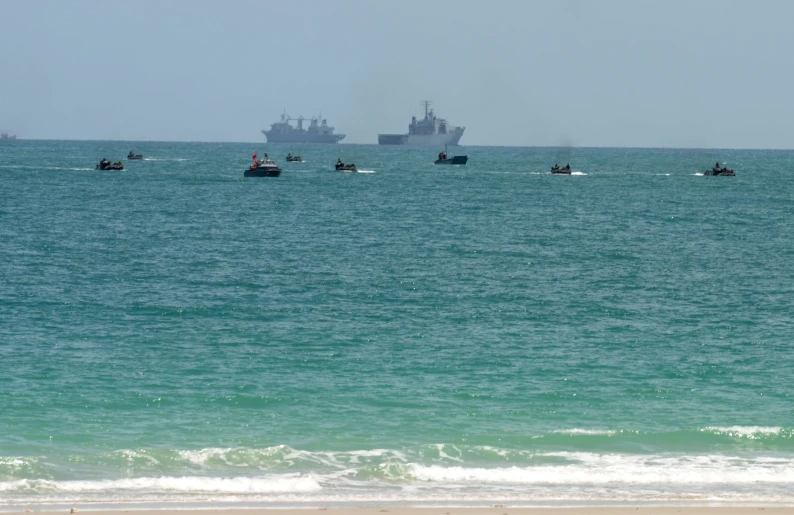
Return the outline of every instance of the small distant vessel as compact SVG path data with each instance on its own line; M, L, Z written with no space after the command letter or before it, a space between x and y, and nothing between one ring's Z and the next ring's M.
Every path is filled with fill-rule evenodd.
M378 134L378 141L379 145L402 145L433 146L448 145L457 146L464 132L466 127L455 127L448 124L447 120L435 117L433 110L429 107L432 102L422 100L422 104L425 108L425 118L419 121L414 115L407 134Z
M571 164L566 164L566 166L564 167L559 167L556 163L551 169L551 173L554 174L565 174L570 175L572 172L570 165Z
M127 156L128 160L141 160L143 159L143 155L139 154L135 154L131 151L130 151Z
M0 140L16 140L17 138L16 134L2 133L0 135Z
M122 170L124 169L123 165L120 161L111 163L110 161L104 158L96 165L96 169L101 170Z
M269 159L268 155L266 152L264 159L257 161L256 156L258 155L254 152L253 157L254 162L244 173L244 177L279 177L282 171L273 160Z
M271 143L317 143L334 144L345 138L346 134L334 134L334 127L327 125L326 119L313 116L310 120L310 125L308 129L303 129L304 116L299 116L296 120L290 117L285 112L281 117L280 121L272 124L269 130L264 129L261 131L266 137L266 142ZM297 126L290 125L289 121L297 121Z
M718 161L712 169L705 172L703 176L735 176L735 173L733 169L729 169L726 167L721 167Z
M291 153L287 153L289 154L286 157L286 161L289 162L302 162L302 160L301 156L292 156Z
M434 164L448 164L465 165L468 159L467 155L460 155L449 158L447 154L447 150L445 145L445 151L438 153L438 160L435 161Z
M345 164L339 159L335 165L335 169L338 171L342 171L357 172L357 168L355 164L351 163L349 164Z

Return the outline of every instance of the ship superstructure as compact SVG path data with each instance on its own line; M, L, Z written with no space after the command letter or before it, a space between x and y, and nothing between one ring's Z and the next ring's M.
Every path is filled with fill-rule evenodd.
M441 146L446 145L457 146L466 128L449 125L446 119L436 117L433 110L430 106L432 102L428 101L422 101L425 111L425 117L421 120L413 117L407 134L378 134L378 143L382 145L406 145L429 146Z
M334 127L327 125L326 119L318 117L313 117L309 119L310 124L307 130L302 127L306 119L302 115L297 118L291 118L288 114L283 113L279 122L271 124L271 128L260 131L266 136L266 141L272 143L326 143L328 144L337 143L345 137L345 134L334 134ZM294 127L290 122L292 121L298 122Z
M0 140L13 140L17 139L16 135L7 133L3 133L1 134L0 135Z

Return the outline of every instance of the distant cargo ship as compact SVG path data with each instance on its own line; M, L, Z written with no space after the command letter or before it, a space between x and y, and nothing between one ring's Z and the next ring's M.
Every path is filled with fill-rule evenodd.
M401 145L434 146L440 147L446 145L457 146L466 128L450 126L446 120L435 116L433 111L430 107L431 101L423 101L422 104L425 108L425 116L423 120L417 120L414 115L407 134L378 134L378 141L379 145Z
M304 117L300 116L296 119L291 118L285 113L281 115L281 121L272 124L270 129L261 131L266 137L266 141L272 143L320 143L333 144L337 143L345 137L345 134L334 134L334 127L327 125L326 119L321 120L316 117L311 117L308 129L303 128ZM293 126L288 122L293 121L297 121L297 126Z
M16 135L7 133L3 133L1 134L0 135L0 140L15 140L17 139Z

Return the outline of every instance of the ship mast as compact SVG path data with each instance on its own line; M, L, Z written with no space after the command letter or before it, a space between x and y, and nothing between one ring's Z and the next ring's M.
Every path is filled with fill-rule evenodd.
M432 102L427 100L425 100L420 102L420 104L424 106L425 110L425 119L429 118L428 117L428 109Z

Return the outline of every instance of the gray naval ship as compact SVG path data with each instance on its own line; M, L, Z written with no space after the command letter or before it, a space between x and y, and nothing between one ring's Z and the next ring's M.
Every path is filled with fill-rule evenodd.
M425 109L425 118L419 121L414 115L407 134L378 134L378 141L379 145L404 145L433 146L440 147L446 145L457 146L466 128L450 126L446 120L435 116L433 111L430 107L431 101L421 101Z
M303 126L305 119L302 115L295 119L285 113L281 115L281 121L272 124L269 130L265 129L261 131L266 137L266 142L273 143L323 143L330 144L337 143L345 137L345 134L334 134L334 127L327 125L326 119L321 119L317 117L311 117L308 129L304 129ZM290 125L290 121L297 121L297 126Z

